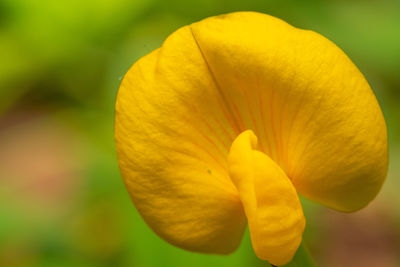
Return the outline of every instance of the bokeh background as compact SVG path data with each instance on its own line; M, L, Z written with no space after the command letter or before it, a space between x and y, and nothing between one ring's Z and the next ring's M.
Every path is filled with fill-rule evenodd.
M113 137L114 104L119 83L123 75L136 60L160 45L167 36L179 27L209 16L235 11L248 10L264 12L278 17L297 27L311 29L323 34L341 47L363 72L370 83L381 105L388 123L390 148L390 167L387 180L377 199L366 208L354 214L341 214L303 199L308 224L304 239L318 266L385 267L400 266L400 13L400 1L382 0L359 1L351 0L281 0L205 0L199 1L167 0L0 0L0 266L133 266L142 267L165 266L181 267L186 266L270 266L255 257L247 233L239 250L230 256L216 256L191 253L173 247L161 240L144 224L130 200L122 182L117 163Z

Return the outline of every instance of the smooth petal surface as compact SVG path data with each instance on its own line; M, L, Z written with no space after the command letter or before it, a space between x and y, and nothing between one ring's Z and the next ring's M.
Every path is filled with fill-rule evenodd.
M251 238L255 252L259 258L266 260L275 265L280 266L289 262L293 257L301 242L305 224L305 220L300 202L293 184L277 164L265 154L257 150L257 138L252 131L248 130L239 135L232 144L228 158L229 172L232 180L238 190L248 220Z

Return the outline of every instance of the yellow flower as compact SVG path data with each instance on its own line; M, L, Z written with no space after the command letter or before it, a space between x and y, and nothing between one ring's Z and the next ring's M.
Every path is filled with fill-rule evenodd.
M192 251L223 254L229 253L237 249L248 222L253 246L257 256L276 265L283 265L291 260L301 241L305 220L297 192L305 197L337 210L347 212L355 211L365 206L376 196L385 178L387 169L387 133L384 119L377 101L366 80L349 58L334 44L315 32L297 29L274 17L252 12L239 12L210 18L179 29L167 38L162 46L136 62L125 76L119 90L116 106L115 136L121 173L133 202L146 223L161 237L173 245Z

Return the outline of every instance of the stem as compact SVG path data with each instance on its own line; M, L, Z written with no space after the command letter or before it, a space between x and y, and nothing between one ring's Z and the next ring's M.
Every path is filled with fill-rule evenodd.
M285 267L315 267L315 265L309 252L307 248L305 247L304 242L302 242L295 255L292 261L284 266ZM271 266L276 267L278 266L275 266L271 264Z
M308 249L305 245L304 242L302 242L297 252L296 252L293 262L298 265L296 266L309 267L314 267L315 265L315 264Z

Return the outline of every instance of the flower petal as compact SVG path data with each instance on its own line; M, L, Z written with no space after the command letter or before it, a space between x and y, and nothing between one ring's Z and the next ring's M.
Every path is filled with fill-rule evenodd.
M386 126L378 104L366 80L344 53L327 39L313 32L297 29L276 18L254 12L240 12L207 19L180 29L171 35L160 48L138 61L126 74L119 90L116 106L115 136L121 172L133 202L145 220L155 232L172 244L195 251L222 253L233 251L239 244L246 220L241 201L243 191L238 190L229 178L227 158L230 145L239 133L251 128L259 139L260 151L266 153L257 162L263 162L270 158L284 171L300 193L307 197L339 210L350 211L363 207L377 194L385 178L387 166L387 147Z
M277 164L266 155L256 149L257 145L257 138L252 131L248 130L239 135L232 144L228 159L230 177L238 189L248 220L253 247L258 257L278 266L288 263L293 257L300 244L305 225L305 220L300 202L295 189L289 179Z
M192 25L192 30L198 44L233 114L233 120L239 121L240 130L252 129L259 138L260 149L277 162L293 182L298 192L309 198L341 211L352 211L362 208L372 200L379 191L386 176L387 166L387 136L385 122L378 103L366 80L357 68L343 52L331 42L315 32L297 29L274 17L252 12L241 12L221 16L213 17Z
M162 47L138 61L125 76L119 90L116 107L115 135L121 173L134 204L148 225L160 236L174 245L190 250L214 253L228 253L233 251L240 243L246 223L244 212L236 189L228 177L226 158L234 133L230 119L224 112L224 104L216 88L207 66L199 50L189 27L183 27L166 40Z

